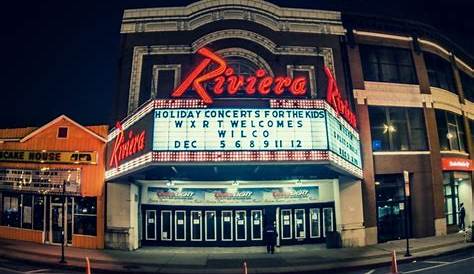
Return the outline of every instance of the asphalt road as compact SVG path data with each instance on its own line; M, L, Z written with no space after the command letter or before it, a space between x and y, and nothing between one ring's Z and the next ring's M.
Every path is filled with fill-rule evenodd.
M429 273L444 274L474 274L474 249L469 249L453 254L440 256L418 261L414 260L410 262L399 264L398 267L399 273L407 273L425 274ZM38 265L33 265L19 261L15 261L4 258L0 258L0 274L7 274L75 274L84 273L84 271L79 272L71 270L54 269ZM384 266L386 267L360 269L351 271L338 272L344 274L385 274L390 273L390 266ZM331 272L332 274L336 274L335 272Z
M474 274L474 249L469 249L453 254L440 256L418 261L414 260L410 262L399 264L398 269L399 273L407 273L425 274L429 273L444 274ZM382 274L391 273L389 265L384 267L361 269L362 270L342 272L345 274Z

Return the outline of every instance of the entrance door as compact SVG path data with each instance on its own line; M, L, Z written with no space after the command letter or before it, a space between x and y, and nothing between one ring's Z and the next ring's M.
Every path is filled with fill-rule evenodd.
M323 236L326 237L326 233L334 231L334 225L333 208L323 208Z
M183 210L176 210L175 213L175 240L178 241L186 241L186 212Z
M156 237L156 210L146 210L146 228L145 226L146 234L146 240L154 240L158 239Z
M233 220L232 215L233 215L231 210L225 210L221 211L221 229L222 241L232 241L233 239Z
M292 239L292 218L291 209L281 209L281 219L280 217L281 225L280 227L281 231L281 239L285 240L290 239Z
M318 208L311 208L310 211L310 238L318 238L321 236L320 233L320 209Z
M202 239L202 212L200 211L191 211L191 241L201 241Z
M254 240L262 240L263 238L263 229L262 210L252 210L251 213L251 228L252 226L251 235L251 239Z
M236 237L236 241L246 241L247 239L247 228L246 215L246 211L244 210L238 210L236 211L235 212L235 217Z
M305 214L305 209L294 209L294 218L295 238L298 239L305 239L306 237L306 226L305 219L306 221Z
M63 233L65 233L64 235L68 235L67 230L67 226L64 226L65 222L65 216L63 213L63 209L62 204L51 204L50 209L50 242L53 244L61 244L62 238L63 240ZM66 238L66 236L64 239L66 244L67 243Z

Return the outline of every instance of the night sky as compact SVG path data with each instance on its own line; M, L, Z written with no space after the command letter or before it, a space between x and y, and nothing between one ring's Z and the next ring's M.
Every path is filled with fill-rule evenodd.
M119 54L120 26L123 9L130 8L186 5L194 1L153 1L133 0L97 1L84 0L80 1L34 1L32 5L25 1L13 1L9 4L2 3L0 22L1 32L0 101L0 127L39 126L64 113L83 125L104 124L111 123L113 97L117 90L118 60ZM335 10L373 14L415 20L429 24L438 29L460 45L473 56L474 52L474 4L472 0L430 1L410 1L338 0L288 1L269 1L282 6Z

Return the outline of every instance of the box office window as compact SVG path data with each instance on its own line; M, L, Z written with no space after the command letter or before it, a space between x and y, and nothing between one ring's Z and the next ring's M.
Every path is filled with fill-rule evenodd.
M361 45L360 50L362 65L364 74L364 78L366 81L389 82L398 83L413 84L417 84L417 79L410 50L398 48L365 45Z
M429 78L430 86L435 87L441 88L456 93L456 88L455 88L453 72L451 64L446 60L439 56L428 52L424 52L424 58Z
M441 150L445 151L448 150L454 150L465 151L465 133L463 119L461 116L454 113L442 110L436 110L436 119L437 123L440 146Z
M96 197L79 197L75 199L74 222L74 234L90 235L95 236L96 234L97 218Z
M378 107L369 107L369 113L371 129L373 151L396 151L419 150L427 150L426 132L423 111L419 108Z
M474 78L470 76L462 71L459 71L460 73L461 82L464 95L466 99L472 102L474 102Z
M19 194L10 194L5 193L3 194L3 198L2 219L2 226L20 227L21 225L21 214L20 205L21 195Z

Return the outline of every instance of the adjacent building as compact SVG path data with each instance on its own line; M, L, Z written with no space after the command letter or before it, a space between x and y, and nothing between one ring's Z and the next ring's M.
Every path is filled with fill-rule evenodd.
M61 244L63 231L65 244L75 247L92 248L104 248L104 207L105 203L104 172L105 148L108 126L83 126L63 115L40 127L0 129L0 237L49 244Z

